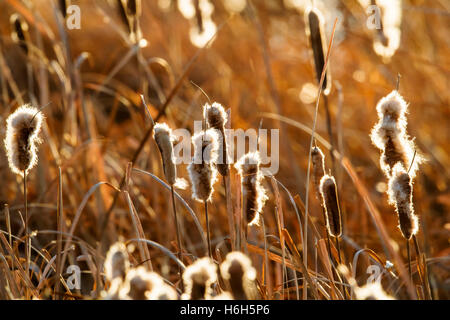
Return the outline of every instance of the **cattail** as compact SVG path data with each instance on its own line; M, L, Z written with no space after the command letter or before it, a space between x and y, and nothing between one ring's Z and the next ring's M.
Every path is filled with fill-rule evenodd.
M414 212L412 201L412 192L413 188L412 184L412 180L409 174L405 170L402 165L398 164L393 168L393 174L389 181L389 187L388 191L389 195L389 202L394 205L395 205L399 220L399 227L405 239L408 240L418 232L418 219Z
M139 0L127 0L127 7L126 5L127 10L127 14L134 17L136 16L140 16L141 14L141 1Z
M263 176L260 170L260 157L258 152L245 154L235 165L236 168L241 176L242 192L244 200L244 210L248 225L259 225L260 214L267 198L266 192L261 183L263 178Z
M174 185L176 181L177 172L176 170L175 159L173 151L173 143L175 139L169 126L165 123L156 123L154 126L154 138L157 144L162 158L164 173L167 180L170 185Z
M39 135L42 123L44 117L40 111L30 105L23 105L10 115L6 121L7 125L6 133L6 137L4 141L9 164L12 171L17 174L27 174L37 163L38 158L37 153L37 146L40 142Z
M377 281L373 282L369 282L362 287L358 286L358 284L354 277L350 273L348 267L343 264L337 265L337 270L345 277L348 283L354 292L357 300L395 300L395 298L386 293L383 289L380 282Z
M234 299L239 300L246 300L254 297L254 284L256 277L256 270L254 269L250 260L247 256L240 252L236 251L227 254L225 261L220 266L221 277L224 279L229 287Z
M320 181L325 174L325 166L324 155L320 148L316 146L312 149L311 153L311 157L313 169L313 182L315 187L317 199L320 199Z
M10 18L10 21L12 29L11 37L14 42L19 44L19 45L23 50L27 55L29 51L27 43L29 39L29 33L28 35L29 28L27 23L20 15L16 14L12 14Z
M225 125L227 121L228 116L222 105L215 102L211 105L205 103L204 110L204 117L207 121L210 127L219 131L219 138L218 142L219 146L218 154L219 159L217 163L217 168L219 172L222 176L227 176L229 172L228 160L227 153L227 145L225 131Z
M212 290L211 286L217 281L217 267L211 259L207 257L205 257L195 261L193 264L186 268L183 274L183 280L185 287L185 292L182 297L182 299L187 300L201 300L210 298L212 295Z
M147 300L149 292L150 292L155 288L164 285L162 278L156 273L147 271L145 267L140 267L133 269L129 270L126 276L123 288L120 295L126 296L132 300Z
M60 0L58 1L60 10L64 18L66 18L67 14L67 9L70 5L70 0Z
M411 164L410 175L414 178L419 165L423 161L419 155L415 155L415 147L414 143L408 136L406 132L407 123L406 114L408 106L400 94L395 90L379 101L376 108L378 114L379 120L372 130L371 135L371 139L374 145L382 151L380 159L380 166L388 178L391 176L394 166L398 163L402 164L404 168L408 168Z
M193 189L193 198L198 201L206 201L210 200L214 189L214 185L217 180L217 170L214 164L217 160L218 154L218 138L216 130L212 129L207 129L209 130L199 132L192 137L192 142L194 146L194 157L192 162L188 165L188 170Z
M178 300L178 295L175 289L174 289L170 286L164 283L164 284L153 288L150 292L147 293L148 300Z
M115 278L110 281L110 285L107 291L102 291L101 294L101 298L104 300L126 300L130 298L127 296L122 295L123 282L121 278Z
M126 248L124 244L120 242L118 242L111 246L107 254L105 261L104 266L106 277L109 281L111 281L116 278L124 279L129 269L129 265L130 265Z
M355 287L354 289L357 301L358 300L395 300L395 298L386 293L379 282L375 282L371 283L368 283L365 285L361 287Z
M306 33L309 39L312 49L316 73L316 77L319 84L320 81L327 53L326 37L324 31L324 19L322 13L316 8L308 7L305 12ZM322 87L324 95L328 95L331 89L331 78L328 71L327 71L324 77L324 81Z
M336 184L334 177L328 175L324 175L320 182L320 190L322 197L326 215L326 224L329 234L337 238L341 236L342 232L342 224L341 215Z

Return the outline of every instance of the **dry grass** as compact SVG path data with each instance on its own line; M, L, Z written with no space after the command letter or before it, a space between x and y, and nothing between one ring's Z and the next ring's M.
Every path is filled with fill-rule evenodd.
M196 13L189 21L179 11L174 1L142 1L142 6L117 8L118 1L72 1L81 7L81 30L67 30L57 2L7 0L0 3L0 140L5 138L7 117L24 103L44 107L38 165L28 172L24 203L23 178L10 171L5 149L0 147L0 299L97 299L115 291L127 285L134 290L130 279L122 283L108 278L103 267L109 247L118 241L125 243L132 276L146 284L152 276L165 283L158 292L123 294L129 296L161 298L182 297L185 287L180 273L206 254L209 241L218 277L208 277L205 297L230 298L240 285L229 274L239 274L238 279L251 282L251 292L239 292L238 297L269 299L355 299L359 298L450 299L450 205L449 106L450 60L449 55L450 7L446 0L403 0L400 47L389 60L376 55L372 42L383 43L380 33L367 29L365 12L358 1L331 1L323 13L328 48L329 95L318 98L318 76L305 27L304 11L285 5L293 1L249 1L245 10L231 14L220 0L211 0L215 10L209 15ZM280 171L273 177L267 176L260 181L269 198L260 212L260 223L244 227L241 176L231 164L227 175L218 179L207 207L209 218L209 237L204 212L206 203L192 200L192 188L174 189L173 182L167 183L159 149L152 135L154 122L166 122L172 129L186 128L192 133L194 120L203 121L203 104L216 101L230 110L225 128L259 128L280 130ZM414 211L419 220L409 275L408 249L398 226L398 217L386 194L389 185L380 167L380 152L371 142L370 131L378 120L376 103L397 87L397 74L401 75L398 91L408 103L408 133L426 160L415 174L413 193ZM335 177L342 223L342 235L336 244L328 240L320 200L313 189L311 147L317 145L325 153L325 173ZM201 49L192 45L189 31L209 27L211 20L216 24L216 37ZM226 259L228 252L238 249L247 255L254 266L244 270ZM81 289L70 289L70 264L81 267ZM382 271L381 286L365 286L372 264ZM188 179L187 164L177 166L176 177ZM30 236L31 250L29 271L26 245ZM231 271L224 277L220 272L223 262ZM162 10L158 4L173 2L171 7ZM9 19L19 13L20 24ZM334 38L331 28L338 17ZM173 220L176 211L179 233Z

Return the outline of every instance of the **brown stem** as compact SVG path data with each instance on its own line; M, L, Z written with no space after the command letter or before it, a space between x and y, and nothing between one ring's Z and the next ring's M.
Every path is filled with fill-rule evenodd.
M30 241L28 229L29 228L28 223L28 213L27 192L27 174L25 169L23 172L23 185L24 199L25 221L25 226L24 224L25 232L25 255L26 263L25 273L29 278L31 283L31 274L29 274L30 264ZM26 290L26 297L28 300L29 296L29 292L30 291Z
M205 213L206 221L207 235L208 253L209 257L212 259L211 245L210 236L209 222L208 213L208 209L207 200L204 201Z
M416 235L413 235L413 241L415 246L417 263L418 268L422 283L425 289L426 294L428 299L432 301L432 296L431 292L429 279L428 276L428 272L425 272L427 268L425 259L423 267L424 274L421 273L419 266L420 266L421 252L418 241Z
M181 262L182 260L182 253L181 240L178 222L176 207L175 201L174 188L172 184L171 186L171 194L172 206L174 217L174 221L175 225L177 242L178 250L178 257ZM179 274L181 278L181 266L179 266Z

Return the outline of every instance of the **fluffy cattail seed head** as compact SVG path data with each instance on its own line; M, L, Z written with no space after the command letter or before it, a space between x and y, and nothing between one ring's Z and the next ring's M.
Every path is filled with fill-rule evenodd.
M320 181L325 174L325 162L324 160L325 158L323 153L319 147L315 146L312 150L311 153L311 157L313 168L313 182L315 187L317 198L320 199Z
M365 285L361 287L355 287L355 291L356 299L359 300L395 300L395 299L384 291L380 283L378 282L374 282L372 283L368 283Z
M413 189L411 177L399 163L393 168L393 174L389 181L389 190L388 188L389 202L394 205L395 205L399 220L399 226L403 236L408 240L418 232L418 219L414 212L412 201L412 191Z
M246 153L235 165L241 177L242 191L244 202L244 212L245 212L248 225L258 225L261 212L265 203L268 198L262 184L263 175L260 170L260 157L258 152Z
M148 300L178 300L178 295L175 289L174 289L170 286L166 284L164 284L153 288L150 292L147 293Z
M123 280L120 278L115 278L110 281L110 285L107 291L102 291L101 294L101 298L104 300L126 300L130 298L127 296L122 295Z
M342 233L342 225L341 214L339 205L338 194L336 184L334 177L327 175L322 177L320 184L320 190L322 197L326 215L326 226L328 230L329 234L335 237L340 237Z
M225 125L227 121L228 116L223 106L215 102L211 105L205 103L204 110L204 117L207 121L211 129L212 128L218 130L218 147L219 145L217 166L219 173L223 176L227 176L229 172L228 160L227 155L227 144L225 132Z
M121 293L122 296L126 296L132 300L147 300L149 292L155 288L164 285L162 278L156 273L147 271L144 267L139 267L131 270L126 274L126 276Z
M10 115L6 121L7 125L6 133L6 137L4 141L9 164L12 171L17 174L28 173L37 163L38 158L37 153L37 144L40 143L39 134L44 116L39 110L29 105L23 105Z
M204 257L195 261L194 263L186 268L183 274L183 280L185 287L185 292L182 297L183 299L188 300L200 300L207 299L212 296L212 290L211 286L217 281L217 267L212 260L208 257Z
M225 261L220 265L220 270L222 277L226 282L234 298L238 300L246 300L253 297L254 282L256 278L256 270L254 269L250 260L247 256L240 252L235 251L227 254Z
M325 64L325 60L327 53L327 48L326 39L324 31L324 19L322 13L316 8L312 7L308 7L305 12L305 16L306 32L310 42L313 54L314 61L316 73L317 82L320 83L323 68ZM331 81L330 76L328 70L325 75L322 88L325 95L329 94L331 87Z
M395 90L379 101L376 108L378 114L379 120L372 130L371 135L371 139L374 145L383 152L380 158L380 166L388 178L392 175L392 170L397 163L402 164L407 169L411 164L410 175L414 178L419 165L423 160L421 156L415 154L415 147L414 143L408 136L406 132L407 122L406 115L408 106L400 94Z
M154 138L157 144L162 158L164 173L167 180L170 185L174 185L176 183L176 179L177 173L174 154L173 149L173 143L175 139L169 126L165 123L156 123L153 130L154 134Z
M194 157L192 162L188 165L188 170L193 189L193 198L198 201L206 201L210 200L214 190L213 186L217 180L217 170L214 163L217 161L218 141L218 136L215 129L207 129L209 130L199 132L192 137L192 142L194 146Z
M105 273L108 280L111 281L116 278L124 279L129 269L130 263L129 264L128 254L125 246L122 242L118 242L111 246L107 254L106 259L104 265Z

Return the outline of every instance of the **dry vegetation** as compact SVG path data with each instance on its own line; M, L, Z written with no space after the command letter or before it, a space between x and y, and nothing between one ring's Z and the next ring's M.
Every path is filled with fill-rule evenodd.
M321 27L320 21L305 23L305 0L200 1L178 0L141 1L100 1L86 0L70 1L81 7L81 29L68 30L60 9L66 1L0 0L0 137L8 142L0 151L0 299L330 299L448 299L450 295L450 156L449 152L450 4L443 0L372 1L393 6L383 10L382 30L368 30L364 6L370 1L314 1L325 18ZM223 152L223 144L209 155L211 162L173 167L171 129L155 122L193 131L193 120L204 120L212 127L280 129L279 172L274 176L261 176L259 165L215 166L214 159ZM378 101L396 89L408 104L408 113L395 116L405 105L376 113ZM203 105L215 101L230 111L228 124L207 116ZM81 267L81 289L69 289L70 264ZM26 103L41 109L35 118L30 110L7 122L7 118ZM379 135L375 148L370 134L377 121L383 127L383 116L391 117ZM375 267L382 271L381 283L365 285ZM186 189L179 189L179 178L192 179ZM194 36L199 28L206 30L204 38ZM314 38L315 60L308 37ZM37 148L38 160L33 168L33 153ZM326 78L320 73L328 60Z

